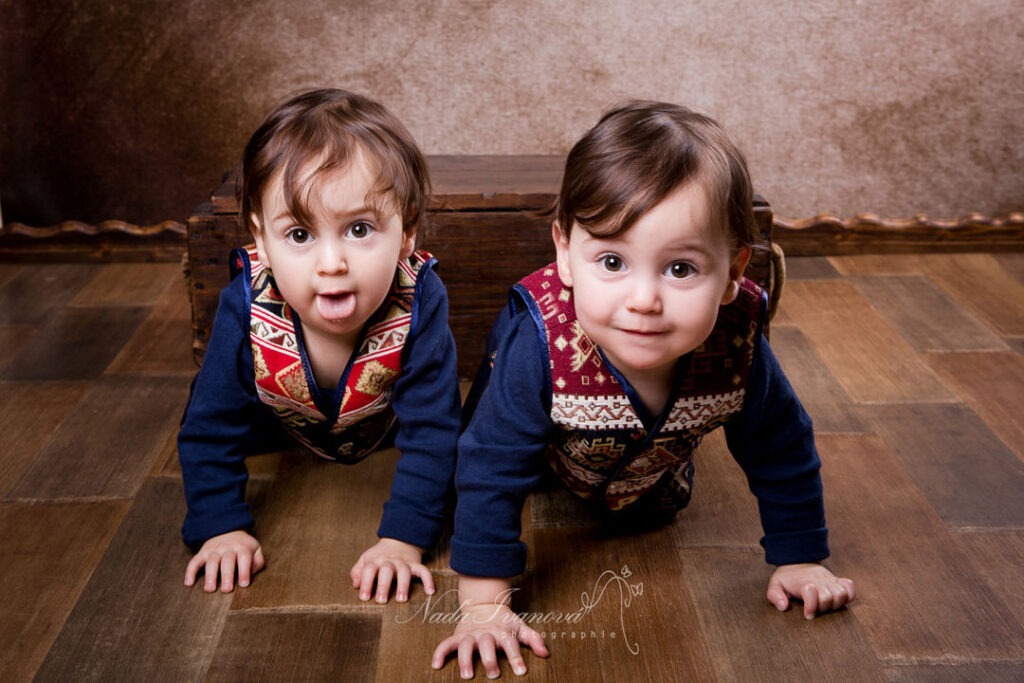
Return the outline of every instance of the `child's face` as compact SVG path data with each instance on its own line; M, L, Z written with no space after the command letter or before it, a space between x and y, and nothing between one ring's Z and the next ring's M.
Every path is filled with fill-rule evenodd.
M716 322L719 306L733 302L738 292L738 285L749 256L748 248L733 256L724 228L712 222L705 191L698 182L687 182L646 213L630 228L613 239L598 239L575 225L567 241L556 226L553 231L556 245L558 270L562 283L573 288L576 313L580 325L619 371L631 380L669 377L678 358L695 349L708 337Z
M355 154L347 166L329 171L315 184L311 198L314 225L298 225L288 211L279 175L269 183L263 195L262 213L256 219L255 239L260 260L272 270L281 295L299 315L304 335L311 344L327 340L354 342L369 318L380 306L389 292L399 259L408 257L414 249L415 234L403 232L402 220L392 202L375 202L384 206L374 209L370 200L377 180L362 152ZM313 163L303 173L312 172Z

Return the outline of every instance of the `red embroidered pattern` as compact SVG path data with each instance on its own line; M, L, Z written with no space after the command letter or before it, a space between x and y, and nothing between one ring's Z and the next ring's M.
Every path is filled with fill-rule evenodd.
M259 261L254 246L244 250L249 259L252 293L250 337L254 359L256 386L260 400L271 408L294 437L322 457L352 461L365 457L389 431L393 416L389 415L383 424L365 429L353 429L373 417L383 413L390 407L393 384L401 372L401 355L409 333L416 280L419 270L433 257L425 251L416 251L410 259L399 263L394 284L387 299L369 323L348 375L338 416L330 428L331 448L323 448L322 435L313 434L328 421L314 401L299 350L292 310L277 291L270 272Z
M517 288L533 299L546 335L552 383L552 404L550 417L560 431L546 453L549 464L570 490L586 500L601 495L607 508L618 511L637 501L671 471L665 484L676 489L680 500L689 499L693 451L704 436L742 408L761 311L762 294L758 287L745 279L736 303L721 309L716 327L704 344L692 353L687 376L665 422L656 435L649 434L621 385L576 320L571 291L563 286L553 264L526 277Z

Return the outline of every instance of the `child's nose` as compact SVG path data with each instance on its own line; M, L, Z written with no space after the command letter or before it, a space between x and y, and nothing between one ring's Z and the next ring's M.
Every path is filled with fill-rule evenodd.
M629 310L642 313L661 313L661 302L660 293L657 283L648 278L636 278L631 284L626 300L626 305Z
M328 239L323 239L320 244L317 263L318 272L322 274L331 274L347 272L347 262L344 248L339 242Z

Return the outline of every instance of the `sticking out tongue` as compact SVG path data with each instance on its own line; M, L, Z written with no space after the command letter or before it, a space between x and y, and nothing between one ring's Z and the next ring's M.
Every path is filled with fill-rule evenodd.
M331 294L327 295L321 294L316 296L316 309L319 315L327 320L339 320L349 317L354 312L356 304L355 294L349 293L342 294Z

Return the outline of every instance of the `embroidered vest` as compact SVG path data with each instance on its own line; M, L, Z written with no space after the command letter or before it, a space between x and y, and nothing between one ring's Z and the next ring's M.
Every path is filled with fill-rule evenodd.
M689 503L693 469L693 451L707 434L741 409L752 363L754 346L764 312L764 295L758 286L745 278L736 301L720 309L716 324L709 338L681 362L687 362L677 397L663 422L648 433L617 377L577 321L571 291L563 286L553 264L530 275L516 286L546 339L552 393L551 418L558 432L544 454L555 473L573 493L612 511L623 510L647 493L659 496L658 507L666 511L676 511Z
M396 420L390 403L394 384L400 374L402 353L411 327L416 280L421 269L434 261L426 251L416 251L411 258L399 263L391 290L382 305L367 323L360 346L350 364L337 419L332 422L315 403L310 387L314 381L303 364L292 310L277 290L272 272L259 261L255 247L235 250L232 266L235 273L244 272L251 282L250 305L250 339L254 362L256 389L260 400L274 412L291 435L319 456L350 464L360 460L379 447L392 432Z

